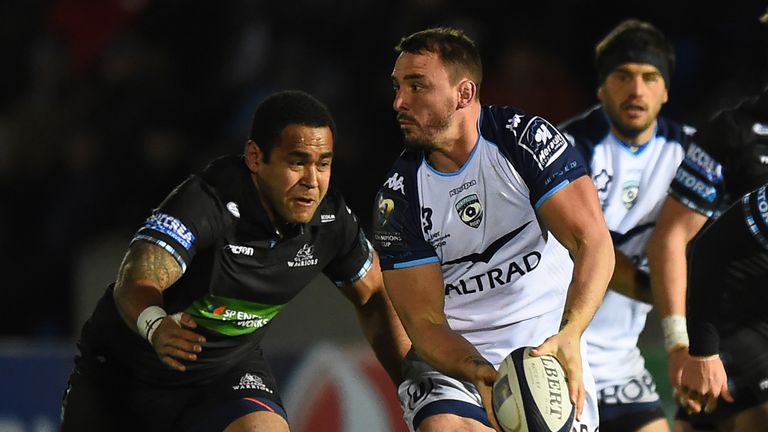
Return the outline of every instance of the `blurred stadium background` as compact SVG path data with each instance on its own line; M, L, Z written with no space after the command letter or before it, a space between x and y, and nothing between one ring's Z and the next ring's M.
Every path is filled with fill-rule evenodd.
M450 25L463 28L479 43L486 69L481 95L483 102L515 105L559 123L596 103L592 45L620 20L633 17L651 21L669 36L676 48L678 61L664 115L694 125L768 81L768 37L756 20L766 7L765 0L706 4L690 1L579 0L522 2L477 0L467 3L444 0L384 1L362 0L230 1L130 0L5 0L0 5L0 260L3 308L0 318L0 432L56 431L60 398L70 369L76 335L105 286L110 282L134 231L171 188L219 154L240 152L248 133L252 109L266 95L278 89L299 88L314 94L330 106L339 126L333 177L366 227L370 226L374 193L402 145L391 108L392 90L389 76L395 56L392 48L401 36L429 26ZM359 431L402 430L392 391L364 344L352 311L326 280L320 278L277 318L265 343L297 430ZM641 343L665 397L670 397L657 321L652 315Z

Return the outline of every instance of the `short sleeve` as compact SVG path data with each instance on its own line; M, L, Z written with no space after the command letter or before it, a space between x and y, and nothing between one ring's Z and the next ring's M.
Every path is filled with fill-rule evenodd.
M219 201L209 186L197 176L192 176L171 192L146 220L134 236L132 241L143 240L160 246L172 255L180 265L183 272L187 269L196 253L212 244L221 225L221 216Z
M364 277L371 268L373 261L373 249L360 226L358 219L346 205L342 197L337 194L336 199L339 204L336 215L336 220L335 224L339 229L333 233L339 238L339 254L325 267L324 272L339 288L351 284Z

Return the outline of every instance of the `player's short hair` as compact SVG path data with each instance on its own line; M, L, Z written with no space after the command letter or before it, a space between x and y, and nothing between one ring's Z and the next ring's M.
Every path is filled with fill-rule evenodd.
M478 96L482 78L482 64L479 52L474 41L467 36L463 30L444 27L439 27L423 30L402 38L395 48L396 52L401 53L420 54L427 52L437 54L449 69L449 78L456 82L459 78L459 71L468 74L478 87Z
M329 127L335 137L335 124L331 114L327 107L317 99L309 94L298 90L286 90L272 94L262 101L257 107L254 114L249 139L254 141L263 153L265 162L269 162L269 157L283 130L288 126L294 124L312 127Z
M598 82L602 85L609 74L619 66L626 63L640 63L651 64L659 70L665 81L666 87L669 88L671 83L670 78L675 66L675 54L674 49L663 33L650 23L634 19L629 19L620 23L595 46L595 62L598 75Z

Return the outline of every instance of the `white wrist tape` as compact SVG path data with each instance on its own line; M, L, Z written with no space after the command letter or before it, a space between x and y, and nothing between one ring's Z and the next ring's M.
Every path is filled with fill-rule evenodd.
M686 318L681 315L670 315L661 320L661 324L663 332L665 349L666 349L667 353L679 348L689 347L689 340L686 325Z
M166 311L162 308L158 306L149 306L140 313L137 320L137 327L140 334L152 344L152 336L159 324L167 315Z

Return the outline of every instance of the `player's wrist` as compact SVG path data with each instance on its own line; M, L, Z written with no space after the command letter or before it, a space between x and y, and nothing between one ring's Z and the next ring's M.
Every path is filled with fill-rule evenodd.
M697 361L700 362L706 362L719 359L719 354L711 354L713 355L697 356L690 356L691 360Z
M139 334L152 344L152 336L160 324L163 319L167 316L167 312L160 306L152 305L144 309L139 315L136 323Z
M690 343L687 331L687 324L686 317L681 315L670 315L662 319L661 324L663 332L664 341L664 345L667 352L668 353L688 347Z

